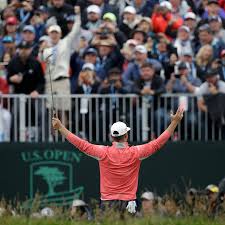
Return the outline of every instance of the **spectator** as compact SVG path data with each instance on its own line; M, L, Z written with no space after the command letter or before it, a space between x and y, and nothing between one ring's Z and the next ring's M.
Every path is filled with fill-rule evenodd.
M207 19L211 16L219 16L222 18L220 19L225 19L225 12L220 6L217 0L208 0L208 3L206 8L205 6L205 11L202 17L203 19Z
M26 25L23 29L22 35L22 39L27 42L33 47L32 50L32 55L35 57L37 57L38 53L38 46L35 42L36 33L35 32L35 28L31 25Z
M51 94L50 76L51 76L53 87L53 92L57 95L69 95L70 93L69 71L69 67L70 59L73 49L67 47L73 45L78 47L79 40L80 24L81 24L79 12L79 9L75 7L74 10L77 15L73 27L72 31L65 37L61 40L62 32L61 28L57 25L53 25L49 27L48 31L48 35L50 38L53 45L49 48L44 49L43 54L44 61L48 60L46 71L46 93ZM60 110L59 114L63 111L69 111L71 108L71 102L69 98L59 99L55 102L55 107ZM67 113L65 113L65 121L67 124ZM47 107L50 108L49 100ZM64 8L62 9L66 9L66 5Z
M127 70L125 71L124 72L122 78L125 85L133 85L136 81L140 79L140 69L142 65L146 62L149 62L153 64L156 71L158 71L161 69L161 65L157 60L153 59L148 59L147 54L147 49L142 45L138 45L135 47L134 54L134 62L131 62L128 66Z
M156 33L162 33L166 34L169 39L175 38L176 37L176 33L178 29L183 23L183 22L182 18L178 16L174 16L172 13L172 8L173 10L171 3L167 1L162 1L158 7L156 7L153 13L152 17L153 31Z
M184 24L182 25L187 26L190 30L190 37L191 41L194 40L195 36L195 30L197 26L197 19L196 14L193 13L193 12L189 12L185 14L184 17Z
M211 63L213 59L213 49L211 45L206 45L202 47L201 47L198 52L196 56L197 71L197 75L203 82L205 79L205 74L208 69L209 68L211 67Z
M3 56L2 58L5 63L4 57L6 53L7 54L9 55L9 59L5 61L8 61L15 55L16 51L16 45L14 40L13 37L9 36L4 36L2 40L3 46Z
M72 6L66 3L65 4L65 0L52 0L52 6L53 7L49 8L49 17L55 17L57 21L57 23L60 27L62 31L62 37L65 37L68 33L67 25L66 19L69 15L74 14L74 10Z
M20 35L17 31L17 29L18 21L16 17L8 17L6 20L5 26L5 30L4 34L5 36L9 36L13 37L17 45L18 43L19 45L20 40L21 42L21 37Z
M87 20L88 20L86 24L85 25L85 29L92 31L94 34L100 25L101 23L101 8L100 10L99 6L95 5L90 5L89 7L88 5L87 12Z
M222 50L221 55L221 62L220 60L221 66L219 67L219 71L220 79L223 81L225 81L225 50Z
M140 29L137 29L133 31L131 35L131 39L132 39L136 40L139 45L144 45L146 41L147 36L145 32L144 31Z
M176 39L174 43L174 45L177 49L178 56L181 56L182 54L186 49L187 52L187 50L191 51L191 53L193 52L192 48L192 44L190 38L190 31L189 27L185 26L181 26L178 30L177 38Z
M105 79L109 70L116 66L120 68L122 67L123 59L121 54L117 46L115 45L117 44L115 39L113 35L109 34L100 34L99 36L97 35L92 41L92 45L97 47L99 55L100 61L100 66L102 73L103 74L98 73L102 80L104 80Z
M222 42L225 43L225 29L224 31L223 26L221 18L217 16L213 16L209 18L209 23L210 29L211 29L214 36L216 38Z
M189 6L187 1L181 0L170 0L170 2L172 6L173 10L172 9L173 13L174 14L183 17L191 10L190 6Z
M119 29L123 32L127 39L129 39L131 36L132 32L137 26L139 22L139 19L137 15L136 16L136 11L134 7L130 6L128 6L124 8L123 13L123 20L119 27Z
M39 128L39 124L40 120L38 121L34 118L39 118L41 112L36 109L41 109L40 104L37 98L39 94L43 94L44 92L45 81L43 71L40 63L31 55L32 47L30 43L23 41L19 46L19 51L18 55L13 58L9 63L7 68L8 72L8 81L10 85L12 85L15 94L26 94L31 96L31 101L28 101L26 105L26 123L27 129L26 131L28 135L29 141L33 140L37 134L36 132L40 132L40 130L36 130ZM18 128L18 124L14 124L20 122L13 119L14 123L13 126ZM15 112L18 112L18 108L14 108ZM18 115L14 114L15 118ZM17 105L12 106L17 107ZM35 101L37 104L36 106Z
M151 216L155 214L155 197L153 193L151 192L144 192L141 196L141 201L142 209L141 213L142 211L143 216L147 217Z
M208 202L207 203L207 212L209 216L211 216L213 212L215 207L216 207L216 202L219 191L219 190L218 186L211 184L209 185L205 188L205 189Z
M78 221L81 220L93 220L93 217L92 212L89 206L82 200L77 199L73 201L70 213L71 218Z
M136 9L137 13L137 14L141 14L143 16L147 16L145 17L151 16L153 8L154 8L155 4L159 3L158 2L157 0L131 0L130 3L131 1L130 5L131 5Z
M8 108L7 102L5 100L7 99L0 99L0 142L9 141L10 141L10 137L11 121L11 114ZM0 95L3 94L9 94L9 87L6 78L6 73L5 66L6 65L2 64L0 66Z
M213 35L212 31L209 26L210 25L206 24L199 27L198 31L199 45L198 49L203 46L208 44L212 46L213 48L213 56L217 58L218 58L222 49L225 48L224 43L220 40L216 39Z
M150 18L146 17L141 17L140 19L140 23L139 21L137 29L141 30L146 33L148 38L150 36L153 35L152 26L152 22Z

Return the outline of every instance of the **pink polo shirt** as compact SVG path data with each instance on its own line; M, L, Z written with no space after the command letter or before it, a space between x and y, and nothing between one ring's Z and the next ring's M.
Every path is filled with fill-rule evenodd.
M127 200L127 201L136 199L136 195L138 184L138 177L141 161L154 153L162 147L167 141L170 137L170 133L168 131L164 131L158 138L146 144L134 146L128 146L128 143L113 142L112 146L108 146L96 145L90 143L82 139L71 133L66 137L68 141L78 148L82 152L98 160L99 161L100 175L100 185L101 199L104 200Z

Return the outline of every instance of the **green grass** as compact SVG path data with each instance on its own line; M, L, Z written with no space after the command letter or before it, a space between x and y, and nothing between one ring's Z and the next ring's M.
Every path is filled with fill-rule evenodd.
M59 219L51 219L47 218L43 219L28 219L24 217L19 218L15 217L3 217L1 218L0 219L0 225L112 225L110 224L119 225L225 225L225 220L221 218L213 220L206 218L197 217L177 218L161 218L157 217L153 218L128 218L125 220L117 220L112 218L108 219L103 219L100 221L95 221L91 222L85 221L75 221Z

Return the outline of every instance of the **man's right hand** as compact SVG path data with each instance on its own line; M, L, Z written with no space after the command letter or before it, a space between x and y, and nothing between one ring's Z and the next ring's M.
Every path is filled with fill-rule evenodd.
M17 74L16 74L12 76L11 75L10 80L11 82L16 84L20 84L22 82L23 78L23 77Z
M75 6L74 9L74 11L76 15L80 14L80 10L81 12L80 7L81 6Z

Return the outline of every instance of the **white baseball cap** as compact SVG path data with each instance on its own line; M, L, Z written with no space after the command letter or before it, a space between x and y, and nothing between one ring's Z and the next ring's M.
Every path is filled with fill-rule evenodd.
M162 1L160 4L160 6L164 7L171 11L172 11L172 7L173 8L171 3L168 1Z
M95 68L94 64L90 63L86 63L82 66L82 70L90 70L94 71L95 69Z
M143 45L137 45L134 50L135 52L139 52L143 54L147 54L147 50L145 46Z
M73 200L72 204L72 208L73 207L86 206L87 205L83 200L75 199L77 200Z
M111 126L111 134L113 137L117 137L121 136L125 134L129 131L130 131L130 127L126 127L128 126L124 123L119 121L115 123Z
M95 5L91 5L87 7L87 13L92 13L101 14L101 10L99 6Z
M53 217L54 216L54 212L51 208L47 207L46 207L42 209L41 212L41 216L48 217Z
M195 13L191 12L187 12L184 16L184 20L190 19L195 20L196 20L196 16Z
M190 33L190 28L188 26L184 26L184 25L180 27L179 26L179 30L183 30L187 32L188 33Z
M155 200L153 199L155 198L153 193L151 192L145 192L141 195L141 199L151 200Z
M50 33L54 31L60 33L62 33L62 31L59 25L51 25L48 30L49 34Z
M136 9L132 6L128 6L124 8L123 13L127 13L136 14Z

